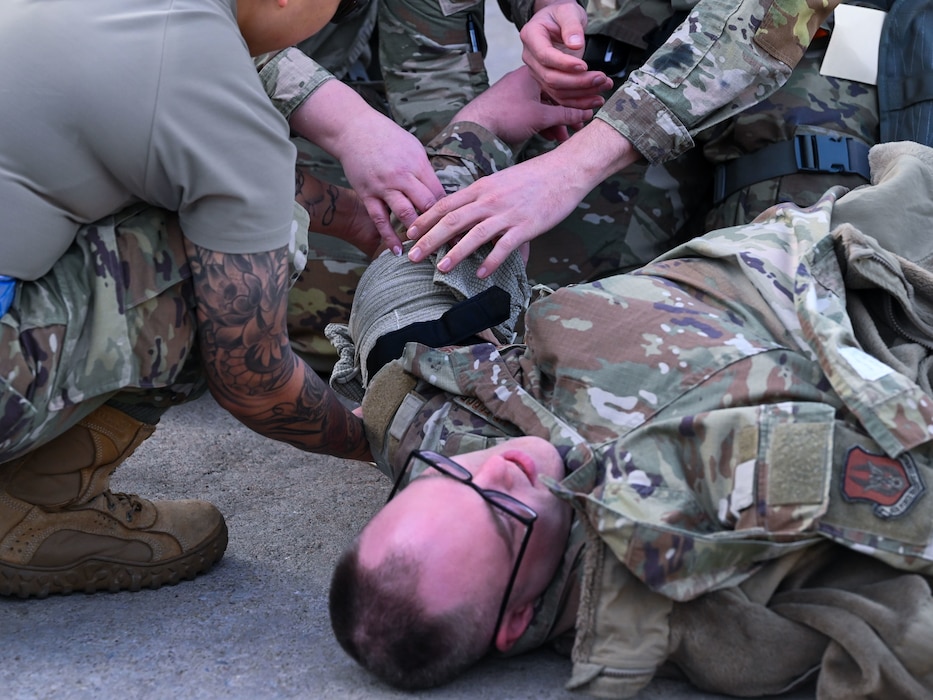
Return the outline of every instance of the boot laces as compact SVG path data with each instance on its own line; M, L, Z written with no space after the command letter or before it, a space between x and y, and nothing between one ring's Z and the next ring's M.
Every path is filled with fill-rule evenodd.
M143 506L138 496L134 494L118 493L113 492L108 489L102 493L106 501L109 512L115 512L118 507L125 511L125 518L127 522L132 522L134 515L142 510Z

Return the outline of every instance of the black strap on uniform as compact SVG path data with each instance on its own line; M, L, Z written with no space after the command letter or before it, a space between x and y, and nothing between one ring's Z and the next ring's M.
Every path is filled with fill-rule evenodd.
M509 294L500 287L494 285L485 290L452 306L436 320L416 322L381 336L375 344L367 359L367 368L370 378L389 361L400 358L407 342L416 342L434 348L456 345L466 345L486 342L475 334L508 320L511 314L511 299Z
M817 134L799 134L790 140L773 143L755 152L716 166L714 178L714 203L718 204L732 194L752 184L788 175L802 173L822 173L857 174L870 182L870 171L868 161L868 145L852 137Z

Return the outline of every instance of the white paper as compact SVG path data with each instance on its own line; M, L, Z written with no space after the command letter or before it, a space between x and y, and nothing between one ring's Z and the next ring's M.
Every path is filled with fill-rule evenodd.
M820 71L822 75L856 81L873 85L877 84L878 61L881 32L886 13L875 9L845 5L838 5L834 12L835 23Z

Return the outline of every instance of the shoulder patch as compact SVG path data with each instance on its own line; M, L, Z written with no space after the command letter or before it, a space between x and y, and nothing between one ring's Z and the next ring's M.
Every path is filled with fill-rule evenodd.
M925 485L910 454L906 452L898 459L868 452L856 445L848 451L842 471L842 495L848 502L863 502L872 504L872 511L876 517L886 520L904 515L925 492Z

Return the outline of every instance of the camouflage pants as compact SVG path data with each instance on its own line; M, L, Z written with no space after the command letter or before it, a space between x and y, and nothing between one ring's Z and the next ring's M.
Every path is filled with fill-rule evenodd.
M72 246L47 275L35 281L19 283L13 306L0 320L0 462L8 461L57 436L114 395L127 402L136 402L141 392L154 405L167 405L187 400L205 389L194 359L195 331L194 303L181 233L175 216L156 208L137 206L82 228Z
M426 143L444 127L461 107L485 90L490 83L484 62L485 44L483 25L485 18L485 0L379 0L378 28L379 32L379 60L393 119ZM467 27L468 16L474 22L478 51L473 51Z

